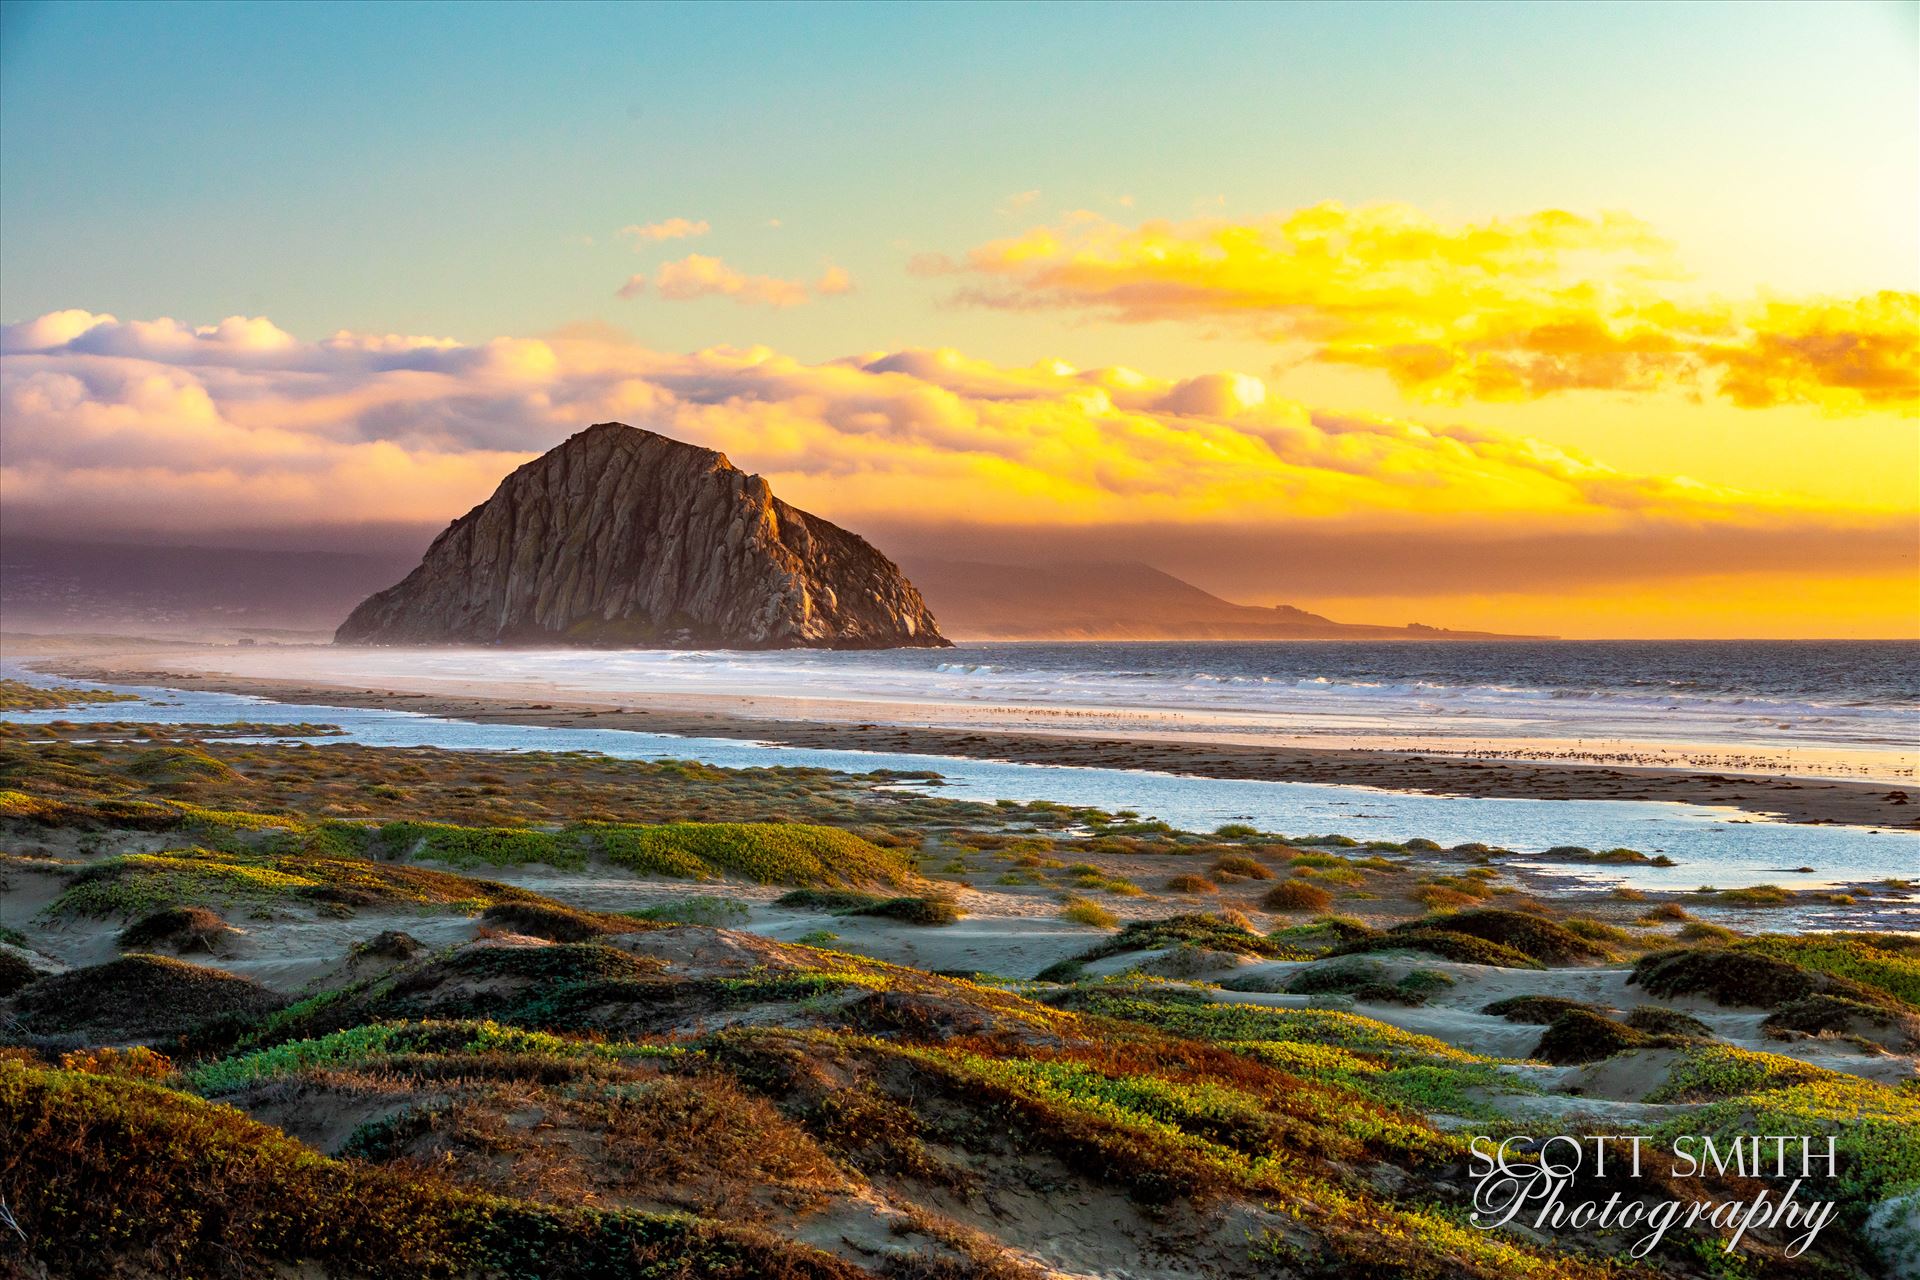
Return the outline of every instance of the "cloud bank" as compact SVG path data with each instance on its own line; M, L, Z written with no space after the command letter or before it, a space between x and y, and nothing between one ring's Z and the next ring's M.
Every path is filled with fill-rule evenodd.
M956 295L960 302L995 308L1076 310L1119 322L1180 321L1234 329L1302 348L1317 360L1381 369L1409 394L1433 400L1525 400L1578 389L1644 392L1671 388L1718 395L1746 409L1804 402L1835 413L1920 410L1920 294L1888 291L1857 298L1719 300L1689 297L1672 245L1639 219L1616 212L1590 218L1558 210L1444 227L1408 205L1323 203L1283 215L1247 220L1149 221L1129 228L1091 211L976 247L959 260L923 254L913 266L922 275L964 275L977 280Z
M1350 589L1392 571L1393 547L1417 538L1422 562L1490 555L1492 545L1570 547L1557 566L1552 553L1504 557L1505 575L1550 584L1579 558L1587 573L1628 579L1645 547L1663 540L1701 549L1697 570L1759 571L1768 560L1743 548L1800 545L1813 559L1859 573L1890 566L1911 549L1911 514L1850 515L1775 496L1736 492L1673 477L1629 473L1531 439L1491 431L1322 412L1275 396L1259 378L1224 372L1169 382L1122 368L1081 369L1057 361L1004 368L948 350L907 349L808 365L762 347L659 353L597 328L469 345L439 338L341 332L319 342L299 341L265 319L236 317L203 327L63 310L0 329L0 478L9 530L75 536L215 539L230 531L384 523L438 526L486 497L507 471L593 421L620 420L724 451L798 504L842 523L955 556L1023 546L1028 557L1179 546L1184 560L1204 559L1206 546L1275 582L1322 581L1341 565Z

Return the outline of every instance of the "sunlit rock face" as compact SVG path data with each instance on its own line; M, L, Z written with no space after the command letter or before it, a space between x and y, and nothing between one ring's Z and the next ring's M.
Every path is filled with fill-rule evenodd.
M939 647L947 644L920 594L893 563L860 537L780 501L761 477L744 473L719 453L618 423L601 423L581 432L508 476L489 500L448 526L408 578L361 603L335 633L338 644L547 644L613 647L840 648Z

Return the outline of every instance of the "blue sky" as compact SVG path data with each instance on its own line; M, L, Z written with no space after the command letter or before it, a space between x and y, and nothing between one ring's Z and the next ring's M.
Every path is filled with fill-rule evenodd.
M955 312L902 268L915 251L954 251L1010 228L1006 197L1038 189L1030 220L1081 207L1117 215L1122 195L1142 217L1261 213L1325 200L1406 200L1439 216L1471 217L1544 207L1629 209L1676 239L1702 277L1731 287L1837 291L1912 286L1915 270L1914 6L1086 6L52 5L7 3L0 121L0 314L10 321L62 306L197 319L256 312L307 336L346 326L482 339L599 317L675 347L754 340L816 359L873 346L951 342L1003 360L1102 351L1139 363L1183 358L1161 335L1064 336L1058 324ZM713 222L706 248L761 271L803 275L831 259L854 272L859 298L799 315L623 305L611 291L639 262L614 229L677 214Z

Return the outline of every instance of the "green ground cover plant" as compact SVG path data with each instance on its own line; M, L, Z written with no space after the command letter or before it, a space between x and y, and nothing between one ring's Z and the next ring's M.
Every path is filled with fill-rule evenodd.
M95 705L139 700L138 695L70 686L33 686L17 679L0 679L0 712L56 710L83 705Z
M1667 1079L1643 1099L1651 1103L1696 1102L1717 1101L1796 1085L1826 1083L1848 1078L1834 1072L1784 1056L1747 1050L1729 1045L1691 1046L1669 1072Z

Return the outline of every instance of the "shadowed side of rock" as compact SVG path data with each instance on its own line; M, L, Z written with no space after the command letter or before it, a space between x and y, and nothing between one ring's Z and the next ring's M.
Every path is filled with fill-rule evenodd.
M893 563L857 535L779 501L763 478L740 471L724 455L615 422L584 430L508 476L492 497L443 531L408 578L362 602L335 633L339 644L548 644L615 647L846 648L935 647L947 645L920 594Z

